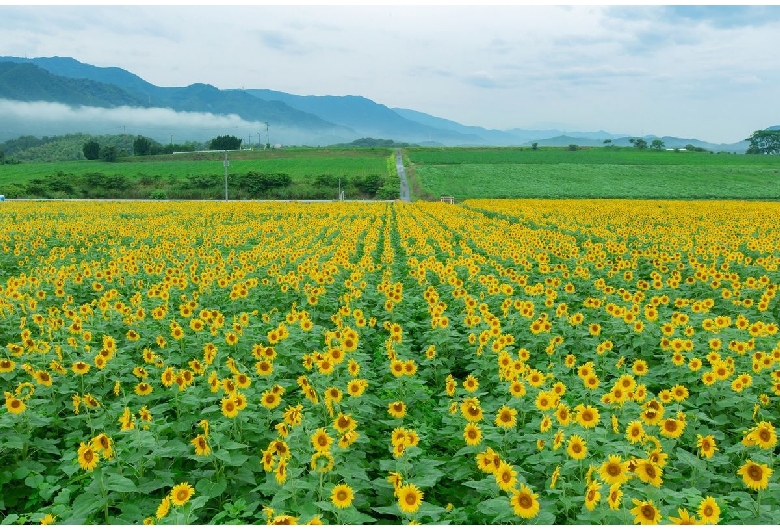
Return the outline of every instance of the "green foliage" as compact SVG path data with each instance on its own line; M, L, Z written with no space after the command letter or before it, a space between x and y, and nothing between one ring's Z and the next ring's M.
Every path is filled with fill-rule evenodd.
M133 154L136 156L145 156L151 154L152 144L153 140L139 135L133 142Z
M780 154L780 130L757 130L750 137L746 139L750 144L745 154L763 154L767 155L774 154Z
M95 160L100 158L100 154L101 148L99 142L92 140L90 140L83 144L83 151L84 157L88 160Z
M391 139L376 139L369 137L357 139L349 143L345 143L335 144L334 147L389 147L401 148L413 145L403 142L396 142Z
M114 146L102 146L99 151L99 155L101 159L107 162L116 162L120 155L119 149Z
M645 149L649 146L648 145L646 140L640 138L636 139L632 137L629 141L633 146L639 149Z
M209 145L209 149L214 150L236 150L240 149L241 144L243 140L231 135L223 135L215 138L210 141Z
M123 175L119 174L111 175L107 175L98 172L94 172L83 175L87 185L93 188L103 188L109 190L125 190L131 186L130 181Z
M377 192L384 184L384 179L381 175L375 174L370 174L354 178L353 183L355 187L363 193L370 196L374 196Z
M150 193L149 198L153 200L167 200L168 198L167 193L163 190L154 190Z
M657 139L657 138L652 140L651 144L651 148L659 151L665 148L665 144L661 139Z
M239 189L247 192L253 197L260 197L270 190L276 188L282 188L290 185L292 180L289 174L283 173L261 173L254 170L242 175L237 178Z
M538 142L533 142L531 147L533 148L531 149L535 151L538 150Z
M577 151L578 149L578 145L574 144L570 144L568 147L568 150L571 151Z

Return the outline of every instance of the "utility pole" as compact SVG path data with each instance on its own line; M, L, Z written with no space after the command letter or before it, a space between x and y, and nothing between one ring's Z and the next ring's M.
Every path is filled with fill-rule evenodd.
M248 146L251 151L251 133L249 133L248 140Z
M269 132L269 124L268 122L264 122L266 126L266 147L269 148L270 148Z
M225 201L228 201L228 172L229 162L227 156L227 150L225 150L224 153L225 157L223 163L224 168L225 188Z

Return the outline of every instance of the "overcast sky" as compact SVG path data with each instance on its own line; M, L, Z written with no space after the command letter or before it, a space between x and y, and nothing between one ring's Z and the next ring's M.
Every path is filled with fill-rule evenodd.
M780 6L486 6L234 6L0 6L0 55L31 57L68 56L96 66L119 66L158 86L182 86L204 82L220 88L265 88L303 95L360 95L390 107L409 108L462 123L490 128L558 128L568 131L607 131L613 133L667 135L723 143L742 140L756 130L780 123Z

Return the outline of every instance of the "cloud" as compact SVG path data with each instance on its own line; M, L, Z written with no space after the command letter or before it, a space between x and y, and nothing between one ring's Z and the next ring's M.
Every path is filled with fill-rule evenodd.
M774 23L780 21L780 6L749 6L727 5L710 6L704 5L677 5L663 7L664 16L671 18L670 22L680 24L688 24L692 21L699 22L718 28L756 27Z
M88 107L73 107L57 103L45 102L23 102L0 99L0 138L14 138L25 134L38 135L45 130L48 135L81 132L92 134L118 134L123 133L147 136L164 143L168 143L173 135L173 142L196 141L205 141L219 135L230 134L244 139L250 134L256 138L258 133L265 130L265 122L247 121L235 115L219 115L195 112L182 112L161 108L136 108L126 107L110 108ZM286 144L310 142L322 133L309 133L295 128L276 126L271 128L271 136L278 141Z
M277 30L260 30L256 32L264 46L274 50L295 55L302 55L307 53L307 48L289 35Z

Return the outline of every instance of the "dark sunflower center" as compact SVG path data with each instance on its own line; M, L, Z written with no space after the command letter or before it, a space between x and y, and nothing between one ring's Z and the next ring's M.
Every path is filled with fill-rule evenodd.
M761 481L763 477L763 471L760 466L752 465L747 468L747 473L750 478L755 481Z
M531 507L533 503L531 498L529 495L525 494L520 494L518 498L518 503L522 508L527 509Z

